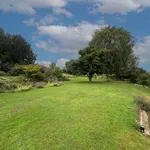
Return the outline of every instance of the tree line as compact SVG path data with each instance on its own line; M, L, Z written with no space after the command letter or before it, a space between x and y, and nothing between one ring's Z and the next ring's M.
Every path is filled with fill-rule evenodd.
M121 27L122 28L113 27L109 26L107 27L106 27L101 30L96 30L91 41L89 42L88 47L85 48L79 51L79 59L75 60L72 60L66 63L66 67L65 69L67 73L77 75L87 75L89 79L89 81L92 81L93 76L95 73L98 74L105 74L108 78L113 76L117 79L122 79L126 78L135 83L138 82L139 78L146 78L143 80L148 80L143 82L147 82L150 86L150 78L148 73L144 69L140 68L138 68L139 59L134 53L133 48L135 44L135 42L130 32Z

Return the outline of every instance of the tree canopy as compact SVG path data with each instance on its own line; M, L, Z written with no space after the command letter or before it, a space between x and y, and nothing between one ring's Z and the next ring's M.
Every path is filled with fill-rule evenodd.
M131 70L137 66L138 58L134 55L133 51L134 41L130 33L123 28L118 28L109 26L101 30L96 30L91 41L89 43L88 47L85 48L79 51L79 55L80 55L79 59L73 61L71 67L69 66L70 69L73 65L80 74L87 74L89 78L90 82L91 81L94 73L101 74L105 74L108 76L107 77L112 74L115 74L118 79L122 76L126 76ZM66 64L66 68L68 67Z
M21 35L12 35L4 32L4 31L1 27L0 30L0 70L8 72L6 71L8 71L16 64L26 65L34 63L36 59L36 55L34 54L30 45Z

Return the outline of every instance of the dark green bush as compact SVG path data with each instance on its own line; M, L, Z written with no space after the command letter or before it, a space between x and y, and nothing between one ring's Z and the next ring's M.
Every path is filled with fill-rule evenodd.
M62 70L58 67L57 67L55 63L52 63L49 67L41 66L41 71L45 76L45 81L50 81L51 82L59 80L61 77L62 79Z
M62 74L62 70L58 67L56 67L52 70L53 76L54 76L58 78L61 78L63 73Z
M9 80L5 78L0 78L0 91L1 93L5 92L12 91L17 87L17 84L13 83Z
M24 66L24 71L26 75L30 80L37 81L43 81L45 79L45 75L41 72L41 66L37 65L26 65L28 66Z
M132 83L134 83L142 85L149 86L150 88L150 75L147 71L142 68L136 68L130 72L129 75L129 81Z
M22 84L26 84L29 80L27 77L23 76L17 76L13 78L12 81L14 83Z
M11 75L16 76L17 76L25 74L24 70L24 66L22 65L16 65L12 68L11 73Z
M150 86L150 75L147 73L142 73L144 74L140 74L137 79L137 83L142 85L149 86Z
M142 96L138 96L136 97L135 98L136 103L141 109L149 111L150 109L150 97Z
M5 72L1 71L0 72L0 76L5 76L7 74Z
M43 81L45 77L44 74L40 73L42 72L38 72L33 74L29 77L29 78L34 81Z

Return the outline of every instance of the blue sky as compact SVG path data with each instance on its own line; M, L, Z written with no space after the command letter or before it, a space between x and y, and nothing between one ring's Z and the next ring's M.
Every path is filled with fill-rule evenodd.
M7 32L17 34L21 34L31 45L33 50L37 55L37 60L39 63L48 64L53 61L57 63L59 66L63 67L66 61L77 58L78 56L77 51L87 46L92 37L92 35L96 29L100 29L108 25L123 27L131 32L136 42L134 49L136 55L140 57L140 66L150 70L150 27L150 0L13 0L0 0L0 26Z

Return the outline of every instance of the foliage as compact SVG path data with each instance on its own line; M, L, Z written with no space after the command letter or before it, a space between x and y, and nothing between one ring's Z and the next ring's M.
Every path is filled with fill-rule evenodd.
M63 75L62 70L58 67L57 67L55 63L52 63L49 67L37 65L17 65L12 69L11 74L12 75L16 76L20 75L24 75L28 78L33 81L53 81L62 80L60 81L66 80L64 81L69 80L64 76Z
M27 79L23 76L12 77L10 76L8 77L1 77L0 80L0 91L1 93L8 92L19 92L24 91L30 89L30 85L31 87L32 85L31 81L28 85L28 79Z
M136 83L142 85L149 86L150 88L150 75L147 71L142 68L135 68L134 71L133 69L131 73L129 73L129 79L131 83Z
M150 111L150 97L144 96L139 96L135 97L136 104L142 109L145 110Z
M120 76L125 75L137 65L137 58L134 56L133 51L134 43L135 43L130 33L123 28L110 27L110 26L105 28L101 31L102 30L97 30L94 35L89 45L95 49L97 50L100 49L100 50L105 48L111 52L105 54L107 55L105 56L109 64L106 68L109 70L112 69L113 73L116 74L117 78L120 78ZM103 64L107 64L107 61L106 63Z
M62 74L61 78L57 79L60 81L70 81L69 77L67 77L67 76Z
M101 30L97 30L94 35L87 48L83 48L85 49L79 51L80 58L77 60L66 63L66 67L67 73L74 73L73 70L75 70L79 73L83 75L88 75L90 81L92 80L94 73L101 74L106 74L107 77L114 73L119 80L121 76L125 76L127 75L129 71L133 70L133 68L137 66L137 57L134 56L133 51L134 41L130 33L124 29L122 28L110 27L110 26Z
M16 65L12 68L11 73L11 75L16 76L17 76L25 74L24 70L24 66L22 65Z
M37 65L17 65L12 69L11 74L12 75L16 76L23 75L24 75L31 80L36 81L43 81L45 78L44 74L41 72L41 66Z
M32 76L28 76L31 80L36 81L43 81L45 77L44 74L40 73L42 72L37 72L32 74L30 75Z
M5 72L1 71L0 72L0 76L5 76L7 74Z
M65 69L66 73L74 75L80 75L80 72L77 65L77 61L75 60L71 60L67 62L66 63Z
M54 74L52 75L58 78L58 79L62 78L62 74L63 74L62 70L58 67L55 67L52 72Z
M43 88L48 84L45 82L36 82L34 85L34 87L39 88Z
M16 64L25 65L29 64L33 64L34 63L36 59L36 55L34 54L30 45L21 35L12 35L4 32L2 28L0 31L1 35L0 33L0 70L7 72L11 70L12 67Z
M4 77L2 78L0 78L0 93L7 92L14 90L17 86L16 84L11 82L11 81Z
M28 91L32 89L32 86L30 85L21 85L17 86L17 88L13 91L16 92L21 92Z
M14 83L25 85L29 82L31 81L26 77L27 76L21 75L19 76L10 76L10 79L12 77L11 81Z
M48 81L56 81L63 78L63 74L62 70L58 67L57 68L56 63L51 63L49 67L43 66L41 66L41 71L45 76L45 80Z
M150 75L147 73L142 73L144 74L140 74L137 79L137 83L142 85L149 86L150 88Z
M25 73L28 78L35 81L43 81L45 77L43 73L42 73L40 69L41 69L41 66L37 65L27 65L23 67Z
M129 73L129 79L131 83L137 83L138 81L137 82L139 75L140 77L140 74L146 73L146 70L145 70L141 68L135 67L137 68L135 68L131 71Z
M47 87L49 87L60 86L64 84L61 82L47 82L49 83L45 86Z

